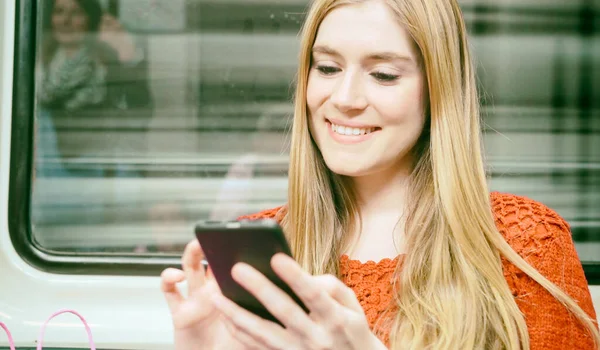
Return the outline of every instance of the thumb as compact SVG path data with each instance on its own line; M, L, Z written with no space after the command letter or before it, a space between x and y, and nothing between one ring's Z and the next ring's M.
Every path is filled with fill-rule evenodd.
M164 270L161 274L161 289L169 308L173 312L182 303L184 299L179 290L176 284L185 280L185 275L183 271L173 268L169 268Z

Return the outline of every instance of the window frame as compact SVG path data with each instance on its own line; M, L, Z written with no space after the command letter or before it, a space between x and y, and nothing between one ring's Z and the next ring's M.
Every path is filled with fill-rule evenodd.
M34 242L30 217L30 207L33 170L34 119L35 97L35 64L38 17L38 0L16 0L14 68L13 75L13 94L10 159L8 220L9 234L14 248L24 261L41 271L61 274L84 275L111 275L156 276L166 267L180 267L180 256L162 256L137 254L106 256L90 253L58 253L49 251Z
M16 0L15 38L12 115L9 186L8 224L10 237L14 248L24 261L41 271L60 274L87 275L156 276L167 267L180 267L180 256L174 255L159 256L150 254L108 255L89 253L58 253L49 251L38 245L33 238L30 216L30 207L32 182L34 131L35 86L35 64L38 18L37 13L38 0ZM598 262L582 262L588 285L600 285L600 256Z

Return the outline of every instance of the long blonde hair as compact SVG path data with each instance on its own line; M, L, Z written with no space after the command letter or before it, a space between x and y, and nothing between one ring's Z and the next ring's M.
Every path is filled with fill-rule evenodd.
M541 285L570 310L589 330L598 345L600 338L593 320L567 295L521 258L502 237L494 223L484 168L476 82L467 39L467 31L457 0L384 0L410 34L419 50L428 88L427 124L414 151L416 161L411 177L411 206L405 228L407 253L397 271L394 279L397 305L390 332L392 349L529 349L529 336L526 324L503 275L501 260L503 256ZM331 172L327 167L309 132L306 93L312 49L320 23L331 10L341 5L363 2L365 0L315 0L312 5L302 30L290 156L288 204L287 212L282 222L295 256L301 265L313 274L339 274L339 256L349 244L347 232L354 232L358 216L356 197L345 178Z

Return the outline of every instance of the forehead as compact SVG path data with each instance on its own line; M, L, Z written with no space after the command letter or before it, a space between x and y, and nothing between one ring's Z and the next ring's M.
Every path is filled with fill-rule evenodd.
M358 4L343 5L334 9L326 15L319 27L314 45L327 45L344 55L354 53L363 53L389 51L415 58L414 45L412 39L391 9L381 1L369 1Z
M58 7L64 7L75 8L79 8L79 4L74 0L56 0L55 2L55 6Z

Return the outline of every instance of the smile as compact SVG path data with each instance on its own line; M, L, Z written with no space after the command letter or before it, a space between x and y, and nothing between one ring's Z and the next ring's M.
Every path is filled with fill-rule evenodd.
M381 129L380 127L368 126L367 125L361 126L353 126L337 124L327 119L327 126L329 135L338 143L345 144L354 144L363 142L369 139Z
M358 136L368 134L374 131L376 129L371 127L369 128L355 128L348 126L337 125L333 123L330 123L331 127L331 130L335 133L342 135L351 136Z

